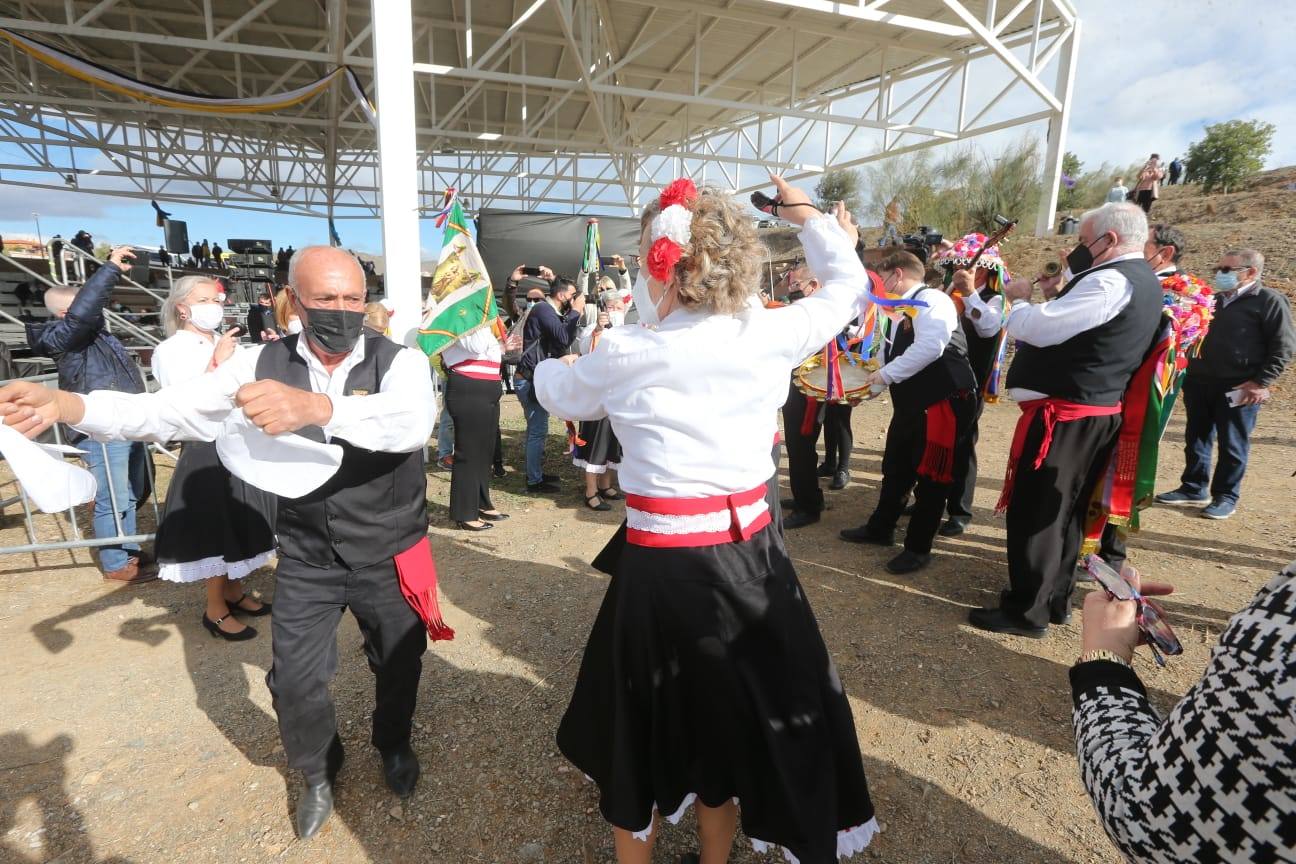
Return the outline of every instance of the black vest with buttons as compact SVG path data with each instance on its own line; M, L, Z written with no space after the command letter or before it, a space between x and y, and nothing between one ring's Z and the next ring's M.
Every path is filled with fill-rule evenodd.
M1000 335L998 331L990 337L983 337L978 334L975 323L969 314L964 314L961 319L961 328L967 344L968 359L976 380L977 390L984 390L985 383L992 369L997 353ZM994 289L987 287L979 291L980 298L987 303L998 294Z
M1042 347L1032 346L1020 341L1006 380L1007 388L1023 388L1084 405L1113 406L1119 403L1130 380L1151 347L1162 314L1163 296L1160 281L1143 258L1132 258L1101 265L1073 278L1058 296L1065 296L1082 279L1099 270L1112 269L1119 271L1132 285L1132 294L1128 305L1107 323L1082 332L1057 345Z
M917 373L904 381L890 385L890 394L896 410L906 412L924 411L930 406L960 391L974 389L976 383L968 358L968 343L961 328L955 328L942 355ZM885 351L884 358L889 363L902 355L913 343L916 335L913 321L906 315L893 325L893 336Z
M316 567L330 566L336 558L351 569L359 569L389 558L413 545L427 533L426 478L422 448L404 454L365 450L334 436L331 443L341 446L344 454L338 472L319 488L299 499L279 498L277 529L280 554ZM307 362L297 353L297 334L265 345L257 361L256 378L275 380L303 390L312 390ZM375 393L401 347L386 337L365 334L364 359L348 372L344 395ZM321 443L326 440L319 426L307 426L296 433Z

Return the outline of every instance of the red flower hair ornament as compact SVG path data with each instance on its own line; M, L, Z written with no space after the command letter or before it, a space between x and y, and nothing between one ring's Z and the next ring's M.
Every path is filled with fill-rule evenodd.
M648 273L660 282L669 282L674 267L684 256L691 239L692 206L697 202L698 191L694 183L688 178L680 178L669 184L661 193L659 199L660 212L654 217L650 227L651 244L647 260Z

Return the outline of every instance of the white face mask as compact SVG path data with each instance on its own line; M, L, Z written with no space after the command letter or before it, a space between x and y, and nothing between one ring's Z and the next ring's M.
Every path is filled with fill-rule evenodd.
M222 324L224 316L223 307L217 303L202 303L190 306L189 321L196 327L206 332L213 332Z
M287 325L287 330L289 334L300 334L304 328L299 318L295 318L290 320Z
M612 311L608 313L610 325L615 327L624 326L625 314L623 311Z
M640 324L653 329L660 324L661 319L659 306L666 298L666 292L656 303L652 300L650 291L643 270L641 270L632 288L632 295L634 306L638 311Z

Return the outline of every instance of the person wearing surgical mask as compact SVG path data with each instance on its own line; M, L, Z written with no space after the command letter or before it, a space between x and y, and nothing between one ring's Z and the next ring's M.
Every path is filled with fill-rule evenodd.
M1185 412L1185 466L1178 489L1157 495L1158 503L1182 506L1205 505L1200 512L1204 518L1226 520L1236 511L1249 455L1249 438L1272 386L1290 362L1296 343L1289 305L1283 295L1260 283L1265 258L1255 249L1238 249L1222 255L1215 269L1213 283L1216 300L1213 319L1197 355L1190 358L1183 385ZM1217 438L1219 455L1212 474L1212 444Z
M161 579L175 583L205 582L205 606L201 621L210 634L226 641L242 641L256 637L258 631L238 618L268 616L271 607L245 592L242 579L270 561L275 544L270 513L274 505L270 496L234 477L220 461L213 442L188 441L183 443L167 494L154 546ZM217 282L201 275L177 279L162 307L163 326L169 337L155 348L151 365L154 377L163 388L181 387L226 363L238 349L238 326L219 333L225 314L223 289Z

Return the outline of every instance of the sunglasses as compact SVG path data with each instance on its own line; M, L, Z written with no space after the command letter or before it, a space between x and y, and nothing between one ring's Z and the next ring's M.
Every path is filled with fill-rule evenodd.
M1252 268L1244 265L1235 267L1231 266L1220 266L1215 268L1214 272L1227 274L1233 271L1241 272Z
M1176 656L1182 653L1182 645L1165 619L1165 612L1155 602L1143 596L1123 575L1119 574L1096 555L1090 555L1086 562L1086 568L1090 574L1103 588L1110 597L1117 600L1131 600L1137 603L1136 624L1144 636L1154 659L1163 668L1166 664L1163 655ZM1137 574L1130 566L1131 575Z

